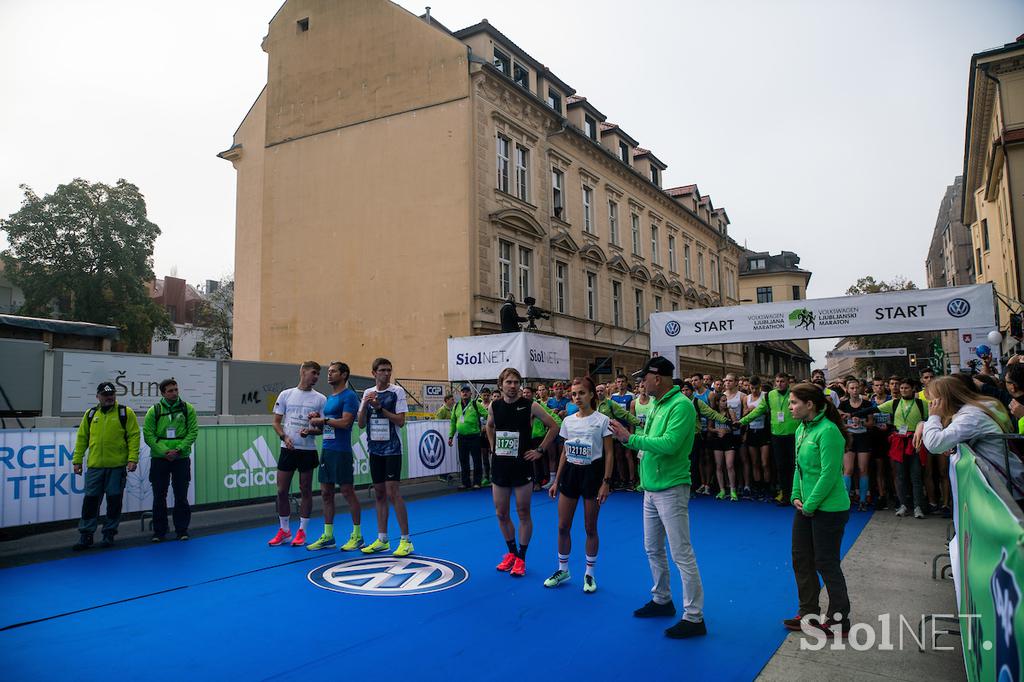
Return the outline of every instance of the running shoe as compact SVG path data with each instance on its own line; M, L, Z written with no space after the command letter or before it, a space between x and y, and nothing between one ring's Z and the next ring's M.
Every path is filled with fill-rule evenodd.
M739 497L736 492L734 488L730 493L730 501L735 502L739 501Z
M300 528L296 533L294 538L291 543L292 546L304 546L306 543L306 535L305 531Z
M779 503L783 502L783 493L780 489L774 498L777 503Z
M153 543L159 543L164 541L164 537L165 536L161 535L154 534L151 539L152 544Z
M399 544L397 548L392 555L402 557L407 556L414 551L414 547L410 540L400 540Z
M869 508L867 503L865 502L860 502L858 506L858 511L860 512L864 512L868 511Z
M743 499L751 499L752 497L752 492L750 488L751 487L744 487L742 491L742 495Z
M482 487L483 486L488 486L492 483L488 477L484 477L481 482Z
M914 518L919 519L925 519L925 514L921 507L914 507Z
M585 575L583 589L584 593L594 593L597 589L597 585L595 579L590 575Z
M106 548L112 547L114 544L114 533L103 533L101 543L100 541L100 546Z
M721 489L715 497L716 500L724 500L725 498L725 493L724 489Z
M801 631L801 623L802 615L799 614L792 618L785 619L782 621L784 628L790 631Z
M525 576L526 570L526 565L524 560L520 558L516 557L511 570L509 574L513 577L521 577Z
M371 554L390 550L390 543L387 541L383 541L378 538L372 544L361 549L362 553Z
M906 506L901 504L894 513L898 517L906 517L908 510Z
M324 534L314 542L306 546L307 550L314 551L336 547L336 545L334 537Z
M341 551L352 551L363 547L364 543L362 536L360 534L353 532L350 536L349 540L341 547Z
M504 555L502 560L496 567L497 570L503 572L507 572L511 570L517 558L515 553L509 552Z
M570 581L570 572L567 570L558 570L543 582L544 586L548 588L553 588L558 586L564 582Z
M177 534L177 540L182 541L188 541L190 538L188 532L182 532Z
M279 529L276 534L268 543L268 545L273 546L278 546L283 544L287 540L291 537L291 531L284 529Z

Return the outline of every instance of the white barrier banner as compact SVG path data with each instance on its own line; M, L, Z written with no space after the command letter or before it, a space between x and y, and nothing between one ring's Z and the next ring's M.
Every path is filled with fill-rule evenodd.
M673 357L672 349L678 346L872 335L906 332L983 327L990 331L995 328L995 319L992 284L902 291L856 296L698 309L651 314L651 349Z
M80 514L84 495L84 475L76 476L73 471L72 460L77 429L57 429L19 430L0 430L0 484L2 491L0 498L0 527L15 526L78 518ZM148 446L142 442L139 465L135 472L128 473L122 508L123 512L145 511L152 509L152 488L149 478L150 459ZM194 474L188 494L190 502L194 501ZM173 491L168 491L168 507L173 506ZM105 499L99 515L105 514ZM194 472L194 460L190 457L190 462Z
M160 399L159 381L174 377L179 385L181 397L191 403L199 413L215 413L217 392L217 363L213 360L183 359L131 354L63 351L60 410L62 414L81 414L96 405L96 390L99 383L109 381L114 383L119 402L133 408L137 413L142 414Z
M448 339L448 369L450 381L495 381L499 373L506 367L515 367L525 378L552 379L570 379L570 374L568 338L522 332L453 338Z
M454 440L452 446L447 445L450 422L446 420L408 420L405 427L408 451L408 479L455 473L460 471L457 453L457 444Z

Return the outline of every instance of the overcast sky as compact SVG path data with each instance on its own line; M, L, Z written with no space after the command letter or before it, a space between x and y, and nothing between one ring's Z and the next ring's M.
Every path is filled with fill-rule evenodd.
M1007 0L719 1L588 2L430 0L433 16L453 30L487 19L668 164L664 186L694 183L729 213L732 237L756 250L793 250L812 273L809 297L837 296L863 274L885 279L903 274L924 287L924 259L944 189L962 172L967 84L971 54L1012 41L1024 30L1024 3ZM158 277L173 271L193 283L232 274L236 175L230 164L217 158L265 82L267 59L259 45L281 0L209 0L198 2L0 0L0 131L0 217L19 209L23 182L42 194L75 177L111 183L122 177L138 185L146 196L150 217L164 232L156 243L155 268ZM814 341L811 348L821 364L830 342ZM419 15L425 4L398 3Z

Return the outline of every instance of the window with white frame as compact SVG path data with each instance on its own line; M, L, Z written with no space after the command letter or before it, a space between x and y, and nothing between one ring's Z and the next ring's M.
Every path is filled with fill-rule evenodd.
M529 201L529 150L522 145L516 144L516 196L524 201Z
M561 94L557 91L549 87L547 101L549 107L560 114L562 113L562 101Z
M698 269L698 281L701 286L706 284L705 278L704 261L704 256L703 252L699 252L697 257Z
M532 295L531 279L532 251L526 247L520 246L518 250L519 258L518 266L519 278L519 300L524 301L527 297Z
M586 271L586 285L587 307L586 314L588 320L596 320L597 273Z
M597 121L589 115L585 115L585 132L588 138L597 141Z
M762 270L766 269L766 259L762 258L753 258L749 260L749 270Z
M719 291L718 272L718 257L709 255L711 278L711 287L713 291Z
M564 198L564 175L562 171L556 168L552 168L552 211L554 216L565 221Z
M594 233L592 214L593 190L589 186L585 185L583 187L583 207L584 231L590 233Z
M513 79L516 84L528 91L530 90L530 74L529 70L517 62L514 63L513 70Z
M662 297L655 294L654 299L654 312L662 312Z
M684 244L684 274L687 279L691 279L691 264L690 253L691 249L689 244Z
M669 268L671 272L678 272L678 267L676 249L676 240L674 235L668 235L668 254Z
M510 171L510 157L511 143L509 139L501 135L497 135L497 188L505 193L509 193Z
M660 264L659 245L659 229L657 224L652 223L651 228L651 261L655 264Z
M633 255L641 255L640 232L640 219L639 215L635 213L631 213L632 250Z
M501 50L495 47L493 53L493 65L505 75L507 76L511 76L512 62L511 57Z
M618 212L618 204L613 200L609 200L608 204L609 208L609 213L610 243L618 245L619 243Z
M636 287L634 290L635 309L636 321L636 329L643 327L646 321L645 311L644 290Z
M612 322L614 326L621 326L622 318L622 283L614 280L612 282Z
M512 290L512 268L513 244L504 240L499 240L498 259L499 287L500 297L504 299Z
M565 314L567 309L567 303L566 298L568 286L568 267L566 263L556 261L555 266L555 309L557 313Z

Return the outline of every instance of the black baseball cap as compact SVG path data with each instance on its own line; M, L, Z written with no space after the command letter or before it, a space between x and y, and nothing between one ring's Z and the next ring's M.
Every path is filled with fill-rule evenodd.
M675 369L674 364L666 358L660 356L656 356L649 359L641 370L634 372L631 376L635 379L641 379L649 373L653 373L661 376L672 377Z
M97 394L111 395L116 393L116 390L114 384L110 382L101 382L97 388Z
M463 384L460 389L460 391L462 391L471 390L471 386L468 384Z

